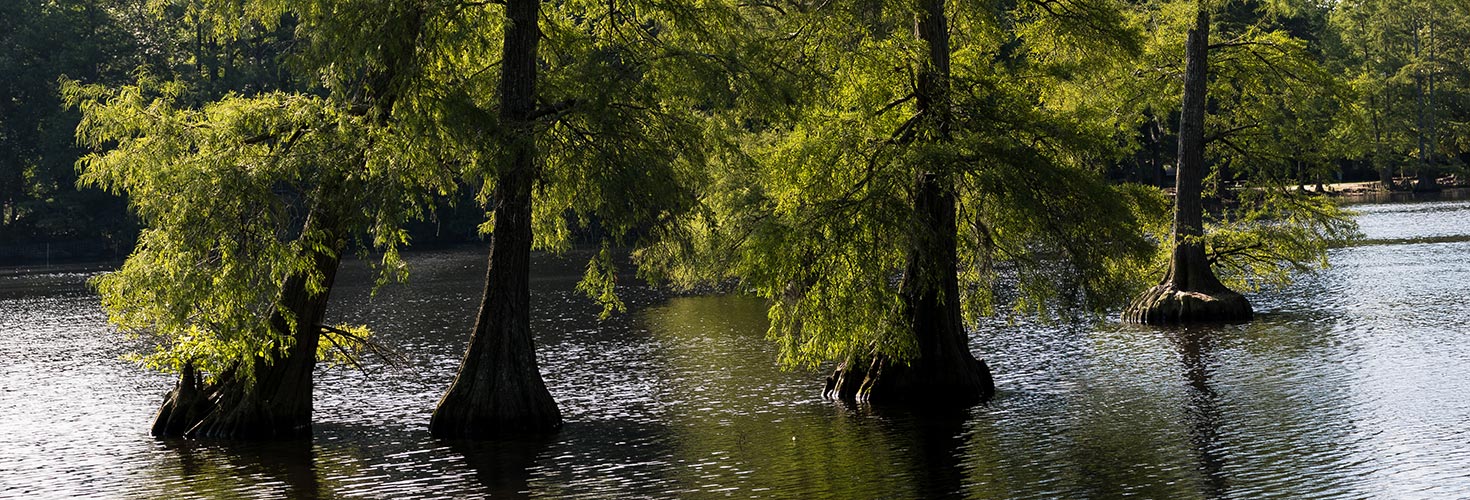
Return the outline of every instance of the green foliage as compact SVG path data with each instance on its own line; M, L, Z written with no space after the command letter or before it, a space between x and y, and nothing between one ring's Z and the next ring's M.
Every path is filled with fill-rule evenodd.
M505 18L497 2L428 2L416 0L189 0L20 3L4 11L52 27L100 25L108 38L133 25L131 65L144 64L131 86L97 87L92 74L65 85L66 100L82 114L77 138L96 153L82 159L82 183L124 196L145 227L133 258L97 283L114 324L158 341L144 363L169 371L188 361L213 374L288 345L291 339L269 326L287 276L302 276L314 292L324 286L310 259L341 235L382 251L380 283L406 276L397 250L410 242L404 227L446 196L492 203L511 141L534 140L533 246L563 252L582 234L602 244L577 289L604 304L603 316L620 311L611 247L631 246L643 277L685 288L730 287L770 299L771 331L789 367L879 352L901 358L914 355L913 336L902 318L901 275L926 235L914 208L919 175L937 175L957 201L960 298L968 322L998 313L1037 314L1102 310L1133 294L1159 267L1157 245L1168 242L1166 199L1158 189L1107 184L1099 172L1140 148L1139 125L1178 113L1184 33L1200 5L1196 0L948 2L951 126L942 133L917 119L916 91L929 47L913 35L917 5L909 0L739 3L660 0L570 1L543 4L535 118L530 130L511 130L499 119L500 54ZM1227 282L1249 288L1282 283L1292 274L1325 263L1325 248L1352 235L1348 214L1327 200L1289 193L1284 186L1325 178L1342 154L1369 154L1385 163L1423 154L1405 145L1428 132L1405 109L1426 74L1440 76L1439 106L1456 110L1464 93L1454 40L1465 28L1463 8L1431 21L1408 14L1437 0L1354 0L1325 5L1293 0L1216 2L1208 121L1209 194L1241 199L1213 220L1206 242ZM21 158L0 168L0 226L72 182L23 146L38 136L10 118L12 100L1 104L0 156ZM45 39L40 28L8 35L0 69L26 68ZM1446 110L1433 143L1442 154L1460 151L1462 120ZM4 84L27 103L57 84L26 75ZM1440 34L1418 56L1405 56L1406 42L1435 22ZM307 215L324 208L337 212L330 227L302 230Z
M72 84L67 97L86 116L77 133L86 146L103 151L83 159L84 182L126 195L146 226L140 246L122 269L97 281L112 321L124 330L151 336L159 348L141 360L154 368L174 371L188 361L208 373L250 369L248 361L289 346L290 337L270 324L272 314L288 314L277 301L287 277L304 277L312 294L324 287L311 255L334 252L330 237L369 237L358 246L383 251L380 282L404 276L397 249L409 242L403 226L461 183L478 187L481 204L494 198L508 142L525 136L498 123L499 52L503 15L498 5L365 0L291 2L206 0L177 6L196 29L195 38L226 46L291 27L296 49L287 59L295 80L320 82L299 91L219 92L201 89L233 86L197 52L184 67L205 68L203 80L141 77L136 85L112 89ZM728 69L744 48L718 23L743 23L732 6L648 2L645 9L619 3L569 2L545 9L534 140L539 143L533 194L534 247L554 251L567 250L577 225L603 237L606 245L631 243L693 205L707 144L721 144L709 110L740 106ZM610 252L606 249L590 262L582 290L607 305L606 315L621 309ZM321 211L330 214L324 227L302 231L304 219ZM337 327L338 336L329 339L358 337L355 329Z
M120 269L95 280L111 322L125 331L147 334L157 341L157 350L141 360L149 367L175 372L188 362L209 373L219 374L248 360L290 346L290 335L272 330L270 323L283 282L289 275L314 273L307 248L322 243L289 222L302 218L276 190L286 188L300 196L307 173L323 164L345 161L331 156L337 152L335 133L305 133L306 128L329 119L330 111L320 100L277 93L252 99L228 98L199 110L184 108L178 102L185 93L182 84L157 82L145 77L138 85L113 90L72 84L67 87L68 99L85 114L77 136L86 146L111 149L82 158L83 182L129 196L130 206L146 224L137 248ZM319 290L322 276L310 275L308 285ZM275 139L253 142L258 135Z
M610 248L605 244L595 258L590 260L583 278L577 285L577 290L584 293L605 306L599 315L600 319L607 319L615 312L619 313L626 312L626 306L616 294L616 268L613 263L613 255Z
M635 254L646 276L686 288L738 280L738 288L770 299L771 338L781 346L781 362L790 367L880 353L904 359L916 354L913 333L901 317L900 279L917 239L925 237L914 213L914 182L921 171L950 177L959 202L962 298L972 318L995 311L998 289L1023 311L1053 311L1069 302L1101 306L1123 299L1153 248L1136 228L1163 206L1157 191L1109 186L1097 175L1097 167L1121 152L1113 138L1113 119L1085 88L1100 81L1091 72L1114 65L1134 48L1131 34L1108 23L1122 14L1106 1L1062 5L1088 17L1044 16L1033 3L999 11L964 3L951 6L953 139L944 142L919 134L914 116L915 73L926 49L910 32L914 13L907 3L859 5L831 4L776 16L772 26L751 34L778 48L766 57L788 68L790 120L749 127L737 136L738 149L709 156L709 184L701 191L700 206L656 244ZM1080 48L1068 41L1091 40Z
M270 359L270 353L291 348L291 335L272 327L272 315L281 315L295 328L313 328L317 325L294 325L293 314L278 302L288 277L302 277L308 294L325 293L322 272L314 266L313 255L337 253L333 240L359 227L372 236L372 245L383 250L383 277L403 277L397 247L407 242L400 225L415 216L430 192L443 192L443 180L430 169L413 167L417 146L329 99L306 94L275 92L248 97L228 95L201 108L187 107L188 88L178 81L166 82L144 75L137 84L113 89L69 83L64 87L68 102L83 112L77 138L86 146L101 151L81 159L82 183L127 196L131 208L145 224L135 251L120 269L95 280L111 322L126 332L146 335L155 341L156 350L139 358L147 367L176 372L185 362L216 376L230 370L248 380L253 359ZM310 216L337 221L307 225Z
M1335 74L1326 54L1338 43L1325 28L1330 6L1288 1L1266 2L1246 1L1204 5L1212 14L1208 84L1209 107L1205 125L1207 174L1203 193L1207 199L1226 200L1224 211L1206 212L1205 244L1215 271L1230 288L1253 291L1269 285L1284 285L1296 274L1327 266L1326 249L1357 234L1350 214L1328 198L1292 191L1289 187L1328 180L1338 169L1337 161L1366 143L1351 128L1357 123L1348 113L1353 94L1349 85ZM1183 42L1201 3L1189 1L1138 2L1129 19L1147 33L1142 57L1134 61L1134 74L1153 76L1115 86L1121 111L1132 117L1120 122L1138 124L1162 113L1177 116L1182 94ZM1150 273L1156 279L1165 273L1172 234L1159 239L1166 242Z
M1263 188L1239 191L1239 205L1225 216L1207 223L1205 240L1207 255L1223 283L1235 290L1257 291L1266 286L1283 286L1291 283L1296 275L1327 267L1327 250L1362 237L1352 219L1354 213L1341 207L1330 198L1277 188Z
M1432 0L1350 0L1336 3L1327 30L1338 37L1334 60L1350 84L1352 98L1347 101L1341 134L1358 140L1344 142L1351 157L1367 160L1378 170L1395 173L1428 168L1439 171L1437 163L1454 162L1454 158L1470 151L1469 134L1470 72L1463 63L1470 47L1470 10L1460 3Z

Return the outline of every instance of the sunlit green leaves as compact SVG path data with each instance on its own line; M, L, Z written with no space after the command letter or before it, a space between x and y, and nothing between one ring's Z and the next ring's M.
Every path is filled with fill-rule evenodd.
M1223 217L1207 225L1205 239L1207 255L1222 281L1233 289L1255 291L1267 286L1285 286L1298 274L1314 271L1327 266L1327 250L1361 237L1351 213L1324 196L1273 188L1240 190L1238 205Z
M187 362L215 375L237 366L239 361L289 345L289 337L273 331L269 322L278 309L276 301L287 275L307 275L309 287L319 291L321 276L314 276L308 250L322 244L311 234L300 234L301 208L290 200L306 195L308 177L324 167L349 161L339 142L351 140L338 116L319 98L277 93L247 99L230 97L199 110L179 107L180 85L143 78L138 85L112 90L68 84L68 99L84 111L78 137L93 148L110 148L81 159L82 182L127 195L132 208L146 224L136 250L120 269L95 281L112 322L125 331L144 333L157 340L158 351L144 358L145 364L174 372ZM249 365L238 367L247 378Z
M769 37L770 58L787 70L776 78L798 84L787 103L767 103L792 113L786 120L735 129L737 152L712 158L706 165L711 184L700 195L700 205L667 240L636 255L653 270L645 273L685 286L726 283L772 301L770 337L778 343L785 366L803 366L879 353L907 359L916 353L913 334L903 319L899 284L917 238L926 238L913 208L914 184L920 172L936 172L952 179L959 201L962 298L973 321L1002 303L1034 312L1074 303L1113 304L1133 288L1153 248L1137 229L1163 206L1158 194L1110 187L1098 175L1101 166L1120 153L1114 137L1119 117L1085 88L1105 80L1095 75L1133 50L1132 33L1107 21L1121 15L1115 4L1082 1L1051 6L1089 13L1086 19L1058 19L1044 16L1033 3L1011 10L951 2L954 135L947 142L925 135L915 121L915 75L926 48L912 34L914 6L903 2L792 6L751 38ZM1076 48L1064 38L1099 29L1116 38L1111 43L1092 35L1090 49Z

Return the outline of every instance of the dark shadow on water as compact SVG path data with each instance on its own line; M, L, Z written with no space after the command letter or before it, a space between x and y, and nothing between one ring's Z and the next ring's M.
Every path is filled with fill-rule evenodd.
M329 492L324 492L318 477L316 465L316 453L311 440L296 440L276 442L234 442L169 439L159 441L163 448L172 451L180 459L176 477L182 484L184 491L176 492L179 496L201 496L229 496L239 489L237 483L244 481L279 484L284 497L299 499L314 499L334 496Z
M548 437L529 437L482 441L444 441L450 449L464 456L466 464L474 470L476 478L485 489L485 493L491 498L528 498L531 492L530 481L531 471L537 460L555 442L556 436Z
M1184 411L1191 444L1198 456L1198 470L1202 476L1202 493L1205 498L1226 498L1228 491L1228 483L1225 472L1225 457L1220 453L1222 416L1219 406L1219 396L1211 384L1211 365L1215 343L1213 328L1174 329L1170 334L1170 339L1180 355L1186 380L1191 388Z
M856 405L841 402L853 417L876 417L885 421L885 426L897 441L913 447L908 452L908 480L916 489L916 498L964 498L967 474L965 462L967 438L966 425L972 418L971 408L961 407L910 407L887 405Z

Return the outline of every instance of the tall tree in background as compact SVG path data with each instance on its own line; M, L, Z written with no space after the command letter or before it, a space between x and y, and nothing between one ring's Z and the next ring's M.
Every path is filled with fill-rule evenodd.
M1152 19L1167 18L1171 12L1189 12L1187 18L1180 109L1174 219L1169 241L1168 265L1161 282L1134 300L1124 312L1124 320L1151 324L1250 320L1253 311L1245 297L1222 282L1217 270L1232 272L1236 287L1288 282L1291 274L1326 265L1327 246L1357 234L1348 214L1324 197L1289 191L1286 187L1321 178L1323 169L1334 168L1327 152L1338 85L1322 68L1320 57L1282 26L1290 26L1288 11L1298 14L1315 7L1247 2L1227 4L1193 0L1182 2L1163 2L1144 9ZM1235 207L1206 210L1205 195L1216 200L1231 197ZM1243 180L1249 189L1233 189L1222 182L1230 178ZM1211 51L1223 53L1227 63L1211 66ZM1227 28L1212 44L1210 31L1218 25ZM1169 21L1155 24L1168 30Z

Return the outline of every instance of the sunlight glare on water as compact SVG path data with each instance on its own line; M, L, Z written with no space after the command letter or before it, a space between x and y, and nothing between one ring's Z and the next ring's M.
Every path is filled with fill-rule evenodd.
M0 274L0 497L444 497L522 495L543 498L1057 498L1364 498L1463 497L1470 493L1470 345L1462 340L1470 315L1464 283L1470 282L1470 201L1357 206L1368 244L1332 251L1332 269L1285 288L1252 295L1259 319L1243 325L1165 329L1116 324L987 321L972 334L972 348L993 366L1001 392L991 406L939 415L845 407L819 398L824 373L778 368L761 301L737 297L669 297L638 286L622 289L632 312L599 322L597 306L573 292L582 262L540 258L532 290L541 367L568 423L560 433L546 441L474 443L435 440L427 432L428 416L460 363L484 275L482 249L412 253L412 282L370 294L371 277L363 262L345 268L330 313L333 322L365 323L410 361L404 369L369 363L370 374L323 368L318 373L315 437L311 441L255 444L153 440L145 432L170 380L119 360L122 353L145 346L110 331L83 274Z

